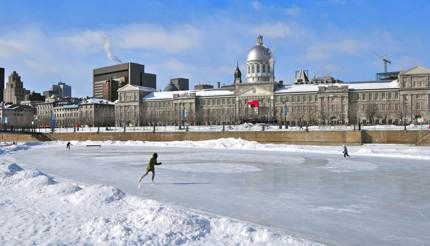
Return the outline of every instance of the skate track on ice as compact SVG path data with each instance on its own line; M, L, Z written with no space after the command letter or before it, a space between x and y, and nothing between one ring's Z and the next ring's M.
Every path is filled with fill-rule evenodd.
M108 144L96 149L74 144L71 151L67 151L63 143L31 146L28 150L14 152L14 157L20 165L26 168L36 168L54 176L91 184L108 184L119 188L127 193L172 204L247 221L284 230L292 235L331 245L427 245L430 241L430 165L427 160L368 156L362 155L356 157L352 151L352 158L345 160L340 154L322 154L318 153L198 148L190 148ZM137 180L145 170L145 166L152 152L157 152L163 165L156 167L156 185L150 184L150 175L146 176L142 189L137 189Z

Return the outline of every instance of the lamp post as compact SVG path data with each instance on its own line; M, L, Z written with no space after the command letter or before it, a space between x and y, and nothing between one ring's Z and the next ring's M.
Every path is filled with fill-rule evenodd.
M38 126L38 116L35 116L34 121L35 119L35 131L38 132L38 128L37 130Z
M288 129L287 119L288 111L288 107L286 103L285 102L283 109L284 115L283 120L284 118L285 128Z

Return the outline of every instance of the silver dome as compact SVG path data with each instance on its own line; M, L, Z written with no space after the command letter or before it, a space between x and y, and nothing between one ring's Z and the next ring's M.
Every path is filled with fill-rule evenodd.
M262 45L255 45L250 51L247 58L247 61L269 61L271 58L271 50Z
M265 62L270 60L272 58L272 54L270 50L271 49L269 49L263 45L263 36L259 35L258 35L257 39L257 43L250 51L247 58L247 61L261 61Z

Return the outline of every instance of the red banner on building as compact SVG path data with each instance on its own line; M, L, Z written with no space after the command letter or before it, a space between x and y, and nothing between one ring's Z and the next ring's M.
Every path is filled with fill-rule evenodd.
M250 101L249 101L246 103L252 107L259 107L259 101L257 100L252 100Z

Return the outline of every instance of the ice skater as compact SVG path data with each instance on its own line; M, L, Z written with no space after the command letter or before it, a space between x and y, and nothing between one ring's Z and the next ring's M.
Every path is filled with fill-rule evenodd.
M71 144L69 141L66 145L66 147L69 151L70 150Z
M152 182L154 182L155 174L155 165L159 165L163 164L161 162L157 162L157 157L158 157L157 153L154 153L151 159L150 159L148 164L146 168L146 173L139 179L138 183L138 187L140 188L140 184L144 177L150 172L152 172Z
M344 158L349 157L350 157L348 153L348 150L346 145L343 145L343 152Z

